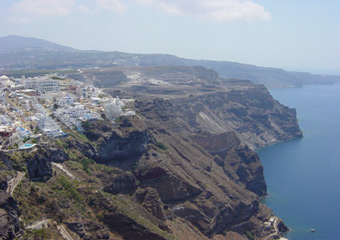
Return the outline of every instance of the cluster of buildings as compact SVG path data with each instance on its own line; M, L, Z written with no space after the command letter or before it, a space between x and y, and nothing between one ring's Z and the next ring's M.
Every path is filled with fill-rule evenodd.
M35 144L42 135L52 138L62 137L68 135L63 131L67 128L81 132L83 130L82 126L84 121L99 120L105 118L112 120L122 115L133 115L136 113L127 108L127 102L133 100L122 100L118 98L113 98L99 89L91 85L71 79L63 78L53 75L46 75L46 76L30 78L9 78L6 76L0 76L0 150L16 149L20 149L24 146Z

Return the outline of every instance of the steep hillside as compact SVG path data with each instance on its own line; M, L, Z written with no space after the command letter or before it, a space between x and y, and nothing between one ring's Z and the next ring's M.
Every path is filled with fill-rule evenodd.
M0 237L7 239L21 238L26 239L61 239L67 234L73 239L233 239L266 239L278 226L281 231L287 230L280 219L271 225L270 219L276 219L271 210L259 202L260 198L266 194L266 186L260 159L252 149L275 142L303 136L297 124L295 111L283 106L273 99L264 86L234 79L221 79L216 72L202 67L171 67L123 67L111 69L94 69L78 74L83 80L107 87L106 91L136 97L132 107L137 112L136 116L117 118L113 121L105 120L85 122L82 133L63 127L68 136L53 139L43 136L36 149L27 152L11 150L0 153L0 213ZM110 81L111 72L115 77Z
M41 145L38 150L28 153L12 153L2 154L2 179L12 179L17 175L15 171L27 173L12 195L17 202L2 191L3 199L12 199L11 208L4 204L0 205L1 211L11 217L9 223L1 222L1 236L10 239L20 235L25 239L62 239L60 228L64 228L72 238L91 239L227 239L230 234L236 239L243 239L250 234L258 240L270 234L270 229L263 224L274 214L259 202L259 197L267 193L263 175L263 169L256 154L246 147L241 145L235 134L227 134L229 140L224 147L228 151L213 156L206 149L183 135L168 130L157 121L133 117L123 119L115 124L104 121L85 125L85 136L70 132L70 137L53 141L45 139L46 145ZM44 223L49 227L39 230L38 225ZM23 222L19 224L18 216Z

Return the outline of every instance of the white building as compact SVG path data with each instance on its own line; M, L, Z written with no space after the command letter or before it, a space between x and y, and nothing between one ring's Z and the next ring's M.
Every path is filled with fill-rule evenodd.
M5 90L1 90L0 88L0 104L1 104L5 105L6 103L6 94Z
M41 93L55 91L59 91L60 87L59 86L59 81L57 80L52 79L48 77L35 77L33 78L27 78L25 81L25 87L27 88L34 89Z
M74 107L68 106L58 108L54 113L57 118L67 126L72 129L75 128L79 131L82 131L82 122L84 121L96 119L101 119L101 117L99 113L93 112L85 107L85 106L80 104L76 104Z
M8 86L11 86L12 84L12 83L8 77L4 75L0 76L0 88L4 88Z
M117 97L118 98L113 98L108 101L105 103L103 105L105 112L106 117L111 120L118 117L119 116L123 113L123 107L124 105L122 101Z
M17 133L21 139L27 138L31 136L32 134L32 132L22 127L17 127L16 130Z
M60 98L59 97L56 101L56 104L62 107L66 107L65 106L74 104L74 98L72 96L68 95L65 96Z
M58 124L50 117L49 116L38 113L34 116L37 121L38 126L41 131L49 137L57 137L63 135L63 132Z

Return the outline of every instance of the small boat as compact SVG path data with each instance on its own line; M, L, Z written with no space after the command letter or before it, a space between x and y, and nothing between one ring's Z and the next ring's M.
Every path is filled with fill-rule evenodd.
M316 232L316 229L312 228L311 231L312 232Z

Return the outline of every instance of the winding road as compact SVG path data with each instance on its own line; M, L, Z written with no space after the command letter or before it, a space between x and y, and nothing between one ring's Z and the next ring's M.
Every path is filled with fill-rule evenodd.
M271 234L262 240L267 240L271 238L272 237L273 237L278 234L279 234L279 230L277 226L277 222L278 218L276 216L275 219L273 223L274 228L275 232Z

